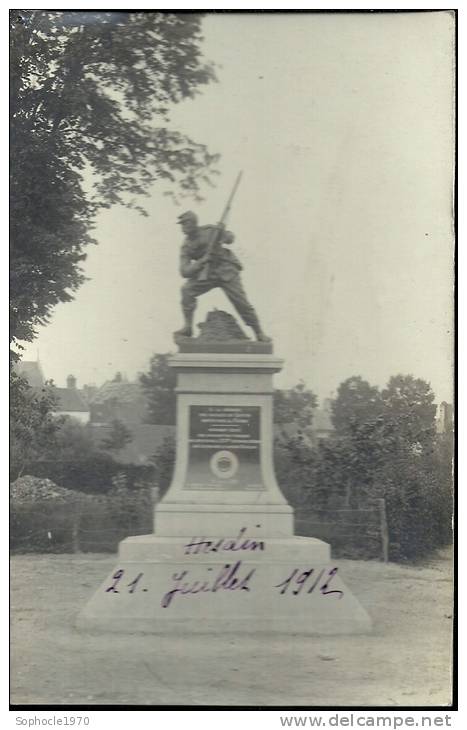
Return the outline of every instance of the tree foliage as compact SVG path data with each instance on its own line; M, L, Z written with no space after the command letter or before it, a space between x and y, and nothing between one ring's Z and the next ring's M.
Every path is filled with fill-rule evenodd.
M95 457L97 452L94 444L90 430L87 424L83 424L76 419L69 416L62 416L57 419L58 426L53 443L47 446L43 454L43 458L47 460L65 461L84 460Z
M48 384L38 393L32 389L24 378L12 372L10 376L10 459L12 469L19 477L27 463L41 457L54 443L61 423L54 417L52 412L56 402L52 387Z
M111 428L109 434L100 442L100 448L106 451L114 452L116 453L120 451L133 440L132 432L127 428L123 422L118 419L114 419L111 423Z
M194 13L29 10L10 13L11 41L10 69L11 149L11 340L33 340L36 326L47 322L55 304L70 300L84 279L82 267L86 246L95 242L91 233L97 211L117 203L138 208L137 199L146 193L154 182L162 182L167 193L176 190L199 197L201 180L207 180L216 158L204 147L168 126L170 106L194 95L214 77L213 68L201 59L201 15Z
M275 457L278 479L289 501L299 512L314 509L371 509L374 498L385 498L390 540L390 558L394 560L415 559L427 555L435 548L449 543L452 538L453 487L452 468L452 435L436 436L434 395L429 384L410 375L396 375L381 392L360 378L350 378L342 383L333 405L334 434L314 445L296 435L276 443Z
M336 397L331 404L331 420L337 434L342 435L349 434L354 426L374 419L381 414L383 407L381 395L377 387L372 386L360 376L353 376L342 382L339 386Z
M311 426L313 418L313 411L317 404L317 397L311 390L307 389L306 384L302 380L290 390L275 390L274 395L274 422L278 424L285 424L292 423L303 429Z
M413 448L418 448L430 451L432 447L436 431L435 425L436 409L434 402L434 394L429 383L421 379L416 378L411 375L403 375L399 375L391 377L386 387L382 392L382 398L384 403L386 419L396 424L399 434Z
M166 425L174 425L176 416L176 397L175 393L176 381L176 374L173 368L169 366L168 361L171 354L156 354L151 357L149 372L140 375L140 381L147 399L148 417L148 422L153 424Z

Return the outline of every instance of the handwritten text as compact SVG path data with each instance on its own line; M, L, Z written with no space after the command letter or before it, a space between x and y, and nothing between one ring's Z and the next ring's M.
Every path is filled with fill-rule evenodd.
M221 538L217 540L209 540L204 537L193 537L190 542L185 544L185 555L201 554L205 554L213 552L234 551L265 551L265 545L264 541L246 537L246 527L242 527L237 537L233 539L229 538Z

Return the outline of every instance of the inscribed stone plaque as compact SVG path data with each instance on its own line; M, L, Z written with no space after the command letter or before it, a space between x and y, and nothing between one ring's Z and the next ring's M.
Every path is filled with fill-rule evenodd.
M250 406L208 405L204 406L192 405L190 409L189 452L189 465L186 485L187 489L257 490L265 488L262 481L260 466L260 406Z

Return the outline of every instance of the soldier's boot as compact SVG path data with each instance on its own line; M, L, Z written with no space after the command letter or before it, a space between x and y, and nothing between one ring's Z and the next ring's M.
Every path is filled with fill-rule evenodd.
M256 321L255 323L251 325L253 330L255 334L256 340L260 342L270 343L273 340L265 334L262 330L261 325L260 327L259 321Z
M183 328L179 330L174 333L175 336L192 337L193 331L193 320L194 312L184 312L185 324Z

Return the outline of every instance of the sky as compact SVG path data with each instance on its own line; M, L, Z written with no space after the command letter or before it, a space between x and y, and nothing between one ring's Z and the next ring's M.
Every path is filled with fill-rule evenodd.
M84 273L89 277L72 302L57 306L50 324L39 330L38 338L25 349L24 360L39 357L45 376L62 386L71 372L83 383L101 384L120 370L131 380L147 369L152 353L176 351L171 332L181 326L178 262L181 237L175 218L187 207L196 211L202 224L218 220L239 169L245 172L227 224L237 237L233 249L244 265L243 282L265 330L274 340L274 354L284 359L284 368L275 381L278 387L289 387L302 380L322 399L334 393L341 381L355 374L382 388L393 374L408 373L431 382L437 401L452 401L453 297L453 232L454 24L449 12L431 13L343 14L210 14L203 20L203 55L217 64L218 81L172 111L170 124L221 155L219 181L201 205L189 200L177 205L155 186L144 203L148 218L119 206L100 214L94 234L99 244L89 249ZM200 299L195 321L201 322L213 306L234 313L221 290L215 290Z

